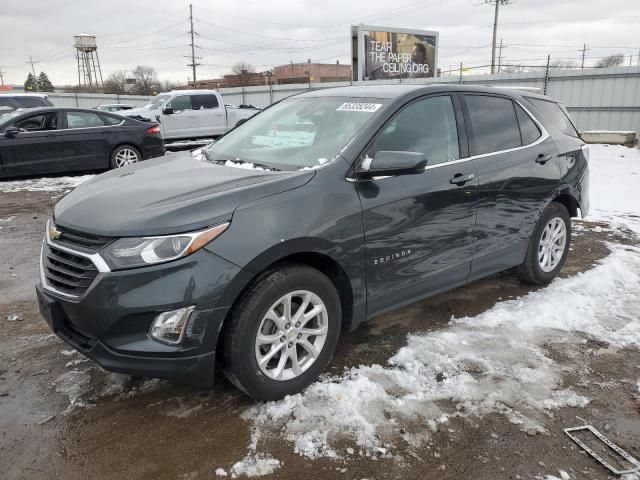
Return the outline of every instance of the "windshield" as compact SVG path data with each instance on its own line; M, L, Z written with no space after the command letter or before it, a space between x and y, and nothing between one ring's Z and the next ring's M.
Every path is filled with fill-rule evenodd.
M160 94L152 99L149 103L143 106L142 108L147 109L153 109L151 110L157 109L168 100L171 98L171 94Z
M378 99L322 97L323 98L302 98L286 100L269 108L209 146L206 150L207 159L213 161L228 160L253 163L270 167L291 170L317 167L332 161L351 140L373 117L383 104L385 100Z

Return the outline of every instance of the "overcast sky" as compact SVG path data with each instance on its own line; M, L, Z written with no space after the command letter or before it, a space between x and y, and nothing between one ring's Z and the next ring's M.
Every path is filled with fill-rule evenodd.
M349 63L350 59L349 25L360 23L440 31L439 67L446 71L449 65L483 66L489 63L493 9L482 0L277 0L193 0L197 50L202 65L198 70L198 78L213 78L229 72L232 64L241 60L251 63L260 71L283 63L313 61ZM55 85L78 83L72 35L84 32L96 35L104 78L116 70L130 70L140 64L154 66L161 78L184 83L190 74L185 56L189 53L188 22L189 0L83 0L32 0L25 2L4 0L0 9L0 66L6 83L23 83L31 67L27 62L32 55L37 73L45 71ZM611 53L624 53L626 65L631 54L636 65L640 47L640 0L512 0L510 4L501 8L498 38L504 38L503 63L544 64L547 52L553 57L579 60L581 44L587 43L587 64L593 64L598 58Z

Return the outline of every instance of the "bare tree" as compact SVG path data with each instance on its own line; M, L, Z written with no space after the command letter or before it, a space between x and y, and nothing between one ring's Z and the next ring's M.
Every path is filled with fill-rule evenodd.
M509 74L517 73L521 73L525 71L526 67L522 65L521 65L513 64L515 65L511 65L501 66L501 70L500 68L501 73L511 73Z
M597 61L595 66L598 68L615 67L623 64L624 60L624 55L620 53L611 55L602 58Z
M103 88L105 93L110 94L122 94L126 93L126 75L125 71L120 70L111 74L104 82Z
M153 67L140 65L131 72L136 79L136 84L134 89L135 93L142 95L152 95L159 85L156 71Z
M241 86L247 86L249 82L250 74L255 72L255 67L247 62L241 60L232 66L232 70L233 74L240 76Z
M175 89L176 87L175 83L169 80L163 80L161 83L161 90L164 92L168 92Z
M578 64L576 61L572 60L555 60L550 63L550 67L554 69L573 69L578 68Z

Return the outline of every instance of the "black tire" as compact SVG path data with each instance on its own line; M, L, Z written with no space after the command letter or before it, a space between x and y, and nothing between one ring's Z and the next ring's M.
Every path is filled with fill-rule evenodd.
M222 350L222 369L231 382L247 394L257 400L269 401L280 399L287 395L298 393L314 381L330 362L335 350L340 333L342 316L340 298L334 285L321 271L302 265L293 264L284 266L261 275L244 294L228 320L230 323L226 326L221 344ZM298 376L288 380L275 380L264 374L260 368L256 357L255 344L261 321L273 304L286 294L297 290L308 290L318 296L325 305L328 319L328 332L323 346L314 362Z
M142 156L139 149L133 145L125 144L124 145L120 145L114 149L111 153L110 160L110 165L112 169L120 168L125 165L118 165L118 161L117 158L120 153L126 150L128 150L136 154L137 158L133 163L137 163L142 160Z
M519 279L527 283L542 285L551 282L558 274L562 268L566 260L571 243L571 218L569 213L565 206L557 202L551 202L545 209L539 219L529 240L525 257L524 262L517 267L517 275ZM560 260L553 270L547 272L543 270L538 259L538 253L542 236L545 228L554 218L558 218L564 222L566 230L566 239L563 253Z

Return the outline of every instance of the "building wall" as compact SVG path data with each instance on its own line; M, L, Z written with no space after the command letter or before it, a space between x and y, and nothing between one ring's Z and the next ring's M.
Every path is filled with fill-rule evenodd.
M285 84L297 82L303 83L308 82L308 78L311 77L311 81L321 83L333 81L342 81L351 79L351 65L335 64L301 63L295 63L274 67L273 72L274 83L279 84Z

